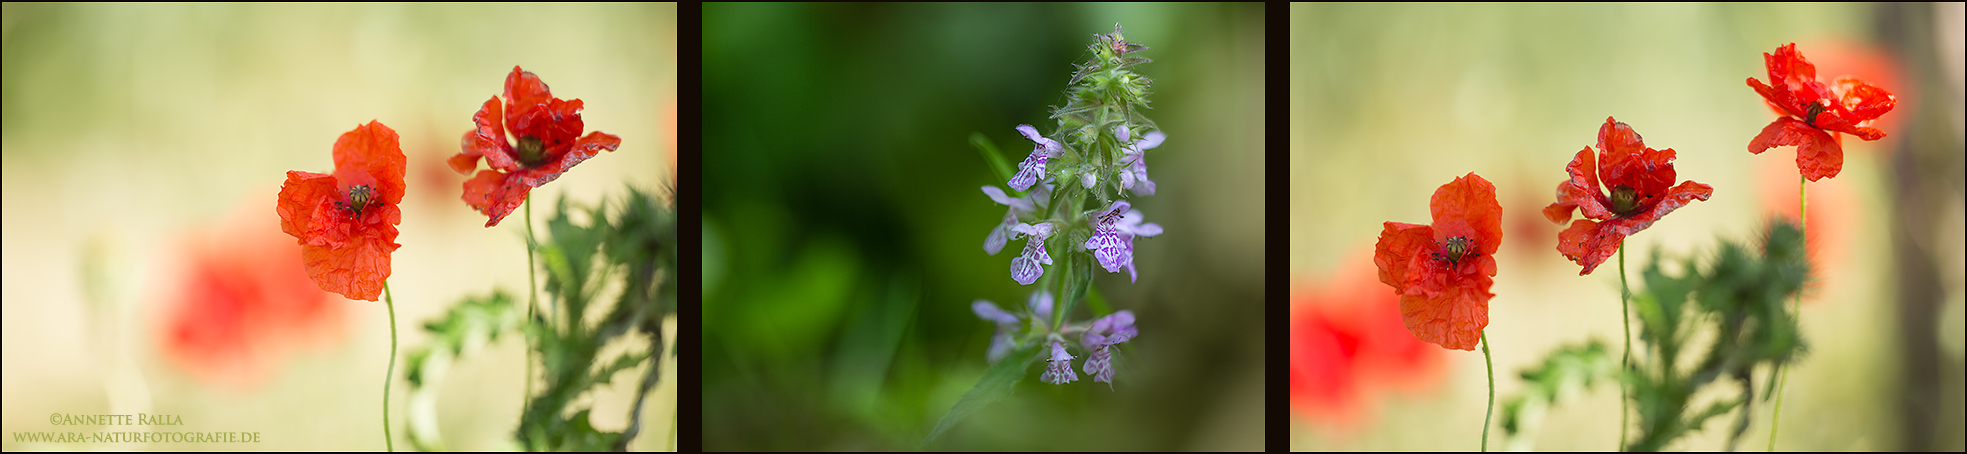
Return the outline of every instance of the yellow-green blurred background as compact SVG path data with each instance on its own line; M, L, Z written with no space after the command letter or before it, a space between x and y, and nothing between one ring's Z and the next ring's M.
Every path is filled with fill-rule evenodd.
M1373 267L1368 256L1383 221L1428 223L1428 196L1440 185L1471 171L1496 183L1506 230L1490 313L1498 402L1523 388L1517 373L1561 344L1596 337L1619 347L1618 268L1609 262L1588 277L1554 250L1557 227L1540 215L1573 154L1594 143L1597 129L1609 115L1634 127L1651 147L1676 149L1679 179L1711 184L1713 199L1688 205L1628 240L1636 270L1655 247L1674 255L1711 251L1720 236L1744 241L1772 212L1794 208L1797 179L1792 146L1753 156L1744 147L1774 116L1744 79L1767 78L1762 54L1795 41L1823 80L1854 73L1899 95L1900 104L1879 123L1891 136L1873 143L1846 137L1843 174L1809 185L1810 241L1818 246L1819 280L1804 303L1800 322L1814 350L1791 371L1776 448L1788 450L1962 449L1962 343L1963 236L1960 8L1957 4L1755 4L1421 5L1293 3L1290 12L1290 270L1294 283L1324 284L1345 267ZM1486 390L1481 354L1452 350L1435 386L1416 393L1362 396L1374 410L1349 430L1293 417L1290 447L1296 450L1469 450L1478 447ZM1537 450L1606 450L1616 446L1619 402L1617 388L1603 385L1554 406L1534 441ZM1669 449L1722 449L1733 413ZM1741 449L1760 449L1767 443L1770 404L1761 403ZM1501 445L1500 428L1492 431L1491 449Z
M912 450L988 366L984 355L995 327L970 311L976 298L1020 308L1031 290L1008 277L1014 249L988 256L980 246L1005 211L978 188L1005 185L970 142L973 133L989 138L1013 164L1032 148L1013 128L1021 123L1052 131L1048 105L1061 105L1074 63L1085 62L1093 35L1123 24L1127 41L1144 44L1151 62L1132 69L1154 80L1151 113L1168 140L1147 154L1158 193L1131 202L1166 233L1135 241L1139 283L1099 270L1095 281L1113 310L1134 310L1140 335L1124 345L1113 388L1086 378L1063 386L1042 384L1035 366L1011 394L954 427L927 448L961 450L1260 450L1264 445L1266 350L1264 324L1264 238L1265 7L1260 4L708 4L704 5L704 165L703 445L706 450Z
M402 350L425 343L421 325L466 295L526 290L522 213L493 228L458 199L463 177L444 166L481 103L502 91L504 78L516 64L543 77L558 98L585 100L585 127L622 136L621 149L590 159L533 195L545 207L562 195L586 204L624 193L626 184L652 191L672 173L677 60L675 4L533 5L6 4L4 8L4 205L4 307L4 410L0 415L7 450L133 449L208 450L381 450L380 386L390 346L384 305L331 298L340 321L312 345L276 350L255 377L209 381L162 356L159 346L186 272L186 250L202 240L220 249L253 247L240 232L279 234L273 202L287 170L332 171L331 148L339 134L374 119L398 131L408 163L408 189L391 279ZM450 448L503 450L520 412L522 345L508 337L457 363L441 386L437 415ZM152 430L259 431L260 444L36 444L16 442L13 432ZM665 363L663 385L645 406L645 430L632 449L667 448L674 407L674 365ZM50 414L135 414L179 414L185 426L51 426ZM593 395L595 426L618 431L627 425L633 378ZM407 445L404 367L398 366L391 415L398 449ZM87 269L101 278L96 299L85 298L85 256L97 257Z

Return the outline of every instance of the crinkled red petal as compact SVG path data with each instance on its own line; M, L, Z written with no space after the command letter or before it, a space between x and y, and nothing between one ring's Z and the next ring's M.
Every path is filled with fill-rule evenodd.
M515 178L490 170L481 170L477 175L463 184L462 200L468 205L489 217L485 227L493 227L522 204L531 188Z
M1846 120L1857 123L1873 120L1892 110L1896 105L1896 97L1888 91L1852 77L1846 76L1834 80L1835 91L1840 94L1839 104L1848 112ZM1865 137L1865 140L1875 140L1883 137L1882 132L1876 137Z
M1493 255L1499 248L1502 236L1500 207L1496 197L1496 189L1493 184L1476 174L1470 173L1438 188L1430 200L1434 240L1445 244L1449 237L1466 237L1475 241L1482 255Z
M1645 147L1641 138L1630 126L1608 117L1606 124L1601 127L1599 135L1599 147L1601 151L1598 174L1604 188L1612 190L1620 186L1632 188L1642 204L1648 198L1664 194L1673 184L1676 176L1672 163L1676 153L1672 150L1657 150Z
M391 273L390 254L400 246L391 239L367 236L359 236L341 247L328 247L312 245L302 245L302 260L310 278L324 290L342 295L351 299L376 301L383 290L384 284Z
M1559 233L1557 250L1567 258L1584 267L1579 276L1590 274L1599 265L1616 253L1621 241L1625 236L1612 229L1601 228L1601 223L1586 219L1580 219L1573 222L1570 227Z
M1800 172L1811 181L1836 176L1841 170L1843 156L1841 147L1829 133L1792 118L1782 117L1766 126L1748 145L1748 150L1758 154L1770 148L1781 146L1798 146L1796 161Z
M287 179L283 184L279 194L276 209L281 219L282 231L296 238L302 243L307 243L316 211L325 201L338 196L336 178L332 175L298 171L287 171Z
M602 151L613 151L620 146L620 137L596 131L583 137L557 159L537 167L525 169L513 174L525 184L534 187L540 187L556 179L576 165L596 155Z
M1643 204L1643 211L1601 223L1601 229L1611 229L1625 236L1629 236L1645 229L1667 214L1696 200L1705 201L1711 197L1713 190L1711 186L1691 181L1686 181L1668 191L1649 206Z
M1465 350L1474 350L1480 341L1481 333L1488 323L1488 301L1495 296L1487 290L1492 286L1492 277L1477 275L1452 281L1450 286L1429 292L1402 294L1400 307L1403 320L1410 332L1423 341L1438 344L1445 348Z
M506 79L504 87L504 96L508 103L514 106L523 106L542 105L548 103L552 98L549 88L538 76L516 65ZM516 112L508 111L506 120L508 124L512 123L512 117Z
M1546 217L1556 223L1561 223L1569 220L1571 208L1581 209L1583 217L1595 219L1608 219L1614 215L1609 208L1609 201L1599 188L1598 168L1592 148L1586 147L1576 154L1566 168L1570 178L1557 186L1557 202L1545 209Z
M461 153L450 158L449 163L452 168L462 174L470 174L476 167L476 158L484 157L488 166L494 169L508 171L515 170L519 167L510 144L507 141L505 130L502 121L502 105L497 97L492 97L473 115L474 129L468 131L461 140Z
M1385 222L1375 249L1374 259L1380 281L1394 288L1396 293L1409 286L1412 278L1409 274L1412 259L1418 255L1423 255L1422 251L1434 243L1434 234L1431 226L1394 222Z
M378 122L373 121L341 135L334 146L335 175L339 181L338 190L362 184L373 185L382 204L393 205L400 203L406 190L405 175L406 156L402 153L397 132Z

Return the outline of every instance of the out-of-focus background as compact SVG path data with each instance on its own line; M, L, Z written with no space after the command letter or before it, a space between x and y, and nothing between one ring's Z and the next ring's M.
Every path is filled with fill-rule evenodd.
M1359 304L1397 311L1373 296L1391 293L1374 279L1371 251L1383 221L1429 222L1428 197L1439 186L1472 170L1497 184L1506 231L1490 311L1498 403L1523 389L1517 373L1560 345L1596 337L1619 347L1618 267L1608 263L1587 277L1554 250L1558 227L1541 216L1574 153L1595 143L1597 128L1611 115L1637 129L1649 147L1676 150L1679 179L1711 184L1714 197L1682 208L1627 241L1637 270L1654 248L1681 255L1711 251L1721 237L1746 240L1768 217L1796 211L1797 176L1792 146L1752 155L1744 147L1775 116L1744 79L1767 77L1762 55L1793 41L1825 80L1851 74L1897 94L1899 106L1875 124L1890 135L1874 143L1845 137L1843 173L1808 185L1809 240L1819 272L1803 303L1801 323L1813 350L1790 372L1777 450L1961 450L1963 445L1963 288L1967 288L1963 186L1962 8L1957 4L1719 4L1448 5L1292 4L1290 12L1290 256L1295 314L1319 314L1294 323L1293 345L1313 334L1401 332L1397 317L1348 316ZM1481 354L1433 349L1348 349L1306 359L1336 377L1294 388L1293 450L1466 450L1478 446L1487 391ZM1538 450L1606 450L1618 445L1618 388L1602 385L1555 405L1533 445ZM1707 430L1668 449L1723 449L1732 415L1709 422ZM1759 403L1741 449L1761 449L1768 439L1770 403Z
M322 293L301 273L297 245L279 230L274 200L288 170L332 172L331 146L339 135L373 119L398 131L408 163L408 190L391 280L402 350L425 344L422 325L467 295L525 291L524 217L517 213L495 228L459 200L463 177L445 166L482 102L502 92L504 78L516 64L541 76L561 99L584 99L586 127L622 136L623 147L585 162L534 194L543 220L561 195L587 205L625 193L625 184L653 192L672 173L676 82L676 5L172 5L7 3L4 8L4 140L4 253L4 306L3 442L6 450L380 450L380 382L391 345L384 306ZM441 388L437 414L446 442L454 449L506 449L520 410L523 344L508 338L456 363ZM260 432L259 444L40 444L19 442L13 434L35 431L89 433L127 431ZM666 364L664 384L645 406L645 430L632 449L667 448L675 397L673 367ZM141 414L176 414L182 427L51 425L50 414ZM627 426L635 379L593 395L595 427L615 431ZM404 367L397 367L391 414L397 447L407 446Z
M1134 69L1154 80L1151 116L1169 138L1148 154L1159 193L1132 201L1167 233L1135 242L1140 281L1098 271L1098 285L1113 309L1134 310L1141 335L1128 343L1113 388L1086 379L1059 387L1040 383L1036 366L1012 393L944 434L928 448L969 450L1262 450L1265 368L1263 190L1265 30L1262 4L955 4L847 5L746 3L704 5L704 157L703 448L710 450L912 450L987 367L985 354L994 326L971 313L971 302L981 297L1008 308L1023 305L1030 290L1009 279L1011 250L991 257L980 246L1006 210L979 191L983 185L1004 186L969 139L980 132L1015 163L1032 148L1013 128L1020 123L1054 129L1047 105L1060 105L1074 64L1086 60L1093 35L1123 24L1127 41L1143 43L1152 62Z

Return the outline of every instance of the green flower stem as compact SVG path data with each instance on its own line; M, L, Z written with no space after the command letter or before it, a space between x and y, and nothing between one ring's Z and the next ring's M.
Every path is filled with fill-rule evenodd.
M390 319L391 347L390 360L384 383L383 421L386 446L389 451L393 452L393 437L390 430L389 417L389 398L397 348L397 342L396 323L393 308L393 297L385 280L385 300Z
M527 195L527 200L523 202L525 213L525 219L527 234L526 241L528 265L528 310L527 323L530 324L535 315L536 284L534 259L534 240L533 227L531 219L530 191ZM524 382L524 393L522 397L522 414L529 410L532 385L533 364L532 349L527 341Z
M1787 365L1784 365L1779 372L1780 377L1776 393L1776 402L1772 414L1772 426L1767 451L1773 452L1774 445L1779 427L1780 416L1784 395L1783 391L1786 387L1788 371ZM1799 231L1803 238L1804 248L1807 254L1807 178L1799 174ZM1798 291L1794 304L1794 310L1800 331L1800 303L1802 291Z
M1627 282L1624 250L1622 238L1618 251L1620 268L1621 292L1621 317L1624 334L1622 338L1623 348L1621 367L1621 374L1629 367L1630 355L1630 337L1628 300L1630 296L1630 292ZM1624 392L1623 380L1621 382L1621 419L1618 451L1624 451L1624 441L1627 435L1629 414L1627 397Z
M1491 359L1489 344L1486 337L1486 329L1481 332L1482 349L1484 354L1489 387L1488 402L1485 408L1485 421L1482 433L1481 450L1486 453L1486 448L1489 430L1493 413L1495 391L1493 369L1493 363Z

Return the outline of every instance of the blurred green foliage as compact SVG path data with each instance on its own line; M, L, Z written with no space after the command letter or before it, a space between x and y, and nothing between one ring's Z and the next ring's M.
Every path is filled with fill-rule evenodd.
M1756 389L1752 382L1756 369L1766 370L1763 394L1765 401L1774 385L1775 371L1804 348L1795 320L1786 308L1791 298L1802 290L1809 274L1802 234L1794 223L1772 222L1752 246L1724 240L1710 261L1691 256L1683 260L1662 260L1657 250L1642 272L1645 289L1634 290L1632 302L1641 324L1633 363L1619 374L1616 360L1596 339L1581 346L1566 346L1550 354L1540 365L1521 373L1529 392L1503 403L1503 425L1510 449L1529 449L1529 441L1521 435L1537 425L1545 407L1566 393L1614 377L1628 385L1639 418L1638 438L1621 442L1630 451L1659 451L1689 432L1701 430L1707 419L1733 412L1738 416L1728 446L1734 448L1754 411L1735 411L1755 401ZM1729 398L1696 398L1696 393L1716 381L1739 384L1739 393ZM1691 348L1705 348L1691 366L1682 356ZM1667 269L1678 269L1678 275L1670 275Z
M419 450L445 450L436 428L434 409L438 384L452 362L511 331L523 331L544 365L544 387L531 396L514 435L518 446L531 451L576 451L621 450L641 431L641 407L660 375L658 353L663 351L661 320L673 313L675 305L676 224L672 206L658 206L656 199L630 186L618 212L611 214L607 204L578 210L588 221L584 226L572 220L575 214L564 197L558 200L556 214L547 220L551 236L539 242L538 250L546 276L546 310L528 317L516 300L497 288L487 297L469 297L452 307L441 319L425 323L424 329L432 335L432 344L412 350L407 356L412 414L408 421L412 441ZM595 387L608 386L617 373L646 364L647 368L637 390L628 428L622 433L596 429L588 420L593 404L576 402ZM600 318L590 317L588 305L605 292L621 292ZM617 354L603 355L604 346L628 345ZM624 334L648 337L645 344Z
M995 450L1261 448L1263 9L1261 4L991 4L930 5L706 4L704 12L704 166L703 441L707 450L886 450L915 448L984 372L990 326L968 310L975 298L1020 305L1031 291L1009 279L1009 254L986 255L980 246L1004 212L977 188L1003 184L1008 171L983 158L994 152L1015 163L1031 149L1012 127L1026 123L1052 130L1048 106L1065 104L1064 90L1092 35L1125 23L1127 37L1152 44L1143 73L1155 80L1154 118L1170 137L1151 160L1162 193L1135 204L1169 233L1136 244L1141 283L1099 272L1104 299L1140 314L1142 336L1116 386L1015 384L1011 395L943 433L929 448ZM1248 395L1224 380L1245 380L1258 391ZM1255 424L1224 424L1242 417Z

